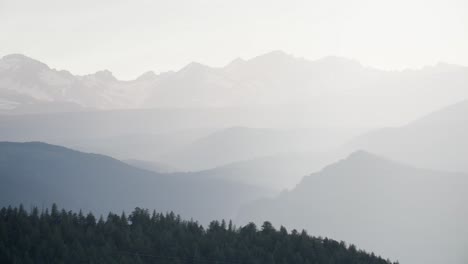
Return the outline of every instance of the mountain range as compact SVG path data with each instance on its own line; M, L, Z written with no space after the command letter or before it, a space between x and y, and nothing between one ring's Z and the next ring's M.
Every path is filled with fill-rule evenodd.
M297 128L297 125L288 124L287 112L288 108L259 108L187 109L153 109L96 111L0 116L0 140L9 141L41 141L61 145L88 152L100 153L124 160L133 159L164 165L182 171L203 171L203 175L209 177L220 177L242 182L253 183L275 189L291 188L305 175L322 167L342 156L358 149L365 149L392 159L411 164L418 167L452 171L468 172L466 155L464 146L468 144L467 129L468 103L463 101L458 103L432 112L405 125L385 128L365 133L338 127ZM266 116L278 109L276 118L262 120L262 116Z
M96 212L131 210L136 206L179 213L187 219L193 217L205 223L209 220L236 217L236 223L272 221L276 224L358 244L363 247L407 264L467 263L468 230L465 224L468 218L466 189L468 185L468 101L462 99L468 98L468 68L444 63L413 70L386 71L364 66L357 61L336 57L328 57L313 61L275 51L248 60L237 59L223 67L211 67L194 62L177 71L158 74L149 72L134 80L120 81L107 70L84 76L74 75L67 71L52 69L45 64L22 55L8 55L0 59L0 198L0 205L48 206L54 202L69 209Z
M335 124L344 122L358 126L366 124L371 125L395 124L401 121L401 116L405 116L408 121L432 110L454 102L459 98L466 98L468 94L464 85L468 80L468 68L444 63L416 70L386 71L364 66L353 60L337 57L327 57L314 61L296 57L281 51L274 51L247 60L237 59L223 67L210 67L194 62L177 71L158 74L148 72L134 80L122 81L114 77L110 71L106 70L83 76L74 75L67 71L52 69L43 63L19 54L6 55L0 61L0 107L4 113L26 113L80 111L95 109L162 108L212 108L283 105L291 107L299 107L300 111L308 114L315 124L322 122ZM399 107L394 107L397 100ZM422 96L427 93L432 96Z
M359 134L360 129L341 127L302 127L287 117L291 115L301 116L287 107L266 107L260 108L185 109L149 109L96 111L10 115L0 115L0 141L13 141L17 142L38 141L64 146L79 150L104 154L123 160L134 159L166 164L184 171L204 170L237 162L269 156L300 152L320 152L337 146Z

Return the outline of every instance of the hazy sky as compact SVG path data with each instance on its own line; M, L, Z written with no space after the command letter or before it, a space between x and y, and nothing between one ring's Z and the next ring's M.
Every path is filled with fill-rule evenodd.
M191 61L195 61L214 66L220 66L237 57L249 58L273 50L281 49L296 56L314 59L329 55L338 55L356 59L365 64L387 69L413 68L442 61L468 65L468 0L391 0L387 1L369 0L306 0L302 1L244 0L223 1L219 0L164 0L140 1L100 0L0 0L0 56L12 53L22 53L45 62L54 68L71 70L75 74L85 74L108 68L120 79L131 79L148 70L163 71L178 69Z

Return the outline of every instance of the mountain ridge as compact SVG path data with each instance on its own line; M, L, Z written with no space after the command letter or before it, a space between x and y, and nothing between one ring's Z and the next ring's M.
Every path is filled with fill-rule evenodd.
M468 100L463 100L458 102L431 112L402 126L387 127L372 131L362 135L354 139L346 144L345 149L365 148L375 153L389 157L395 160L407 162L418 167L426 168L438 170L468 172L465 147L468 146L468 137L466 136L468 132Z
M197 179L188 174L177 174L157 173L137 168L105 155L86 153L58 146L37 142L18 143L14 142L0 142L0 204L3 206L24 204L25 205L37 205L58 203L71 209L90 211L99 214L111 209L114 211L131 210L139 205L155 209L162 212L173 211L185 216L198 218L202 221L210 221L213 217L229 219L234 216L241 204L251 200L270 194L269 190L262 188L220 179Z
M218 67L214 67L194 61L189 63L177 70L170 70L166 72L162 72L161 74L172 72L178 72L183 70L188 67L190 68L195 65L199 67L214 69L221 69L226 68L233 64L241 64L258 60L262 60L265 58L268 60L272 58L285 58L317 63L322 62L327 62L327 64L333 64L339 62L346 62L351 65L356 65L363 66L358 60L341 56L331 55L325 56L315 59L309 59L298 57L281 50L273 50L275 51L268 52L246 59L238 57L223 65ZM98 70L94 73L78 74L72 74L69 70L52 68L46 63L22 53L10 53L12 54L7 54L0 58L0 60L9 60L7 61L15 60L21 62L29 62L38 65L45 66L49 69L59 72L65 72L78 77L93 75L97 73L104 72L112 74L111 70L105 69ZM385 72L393 72L416 71L427 68L435 69L440 68L464 69L468 68L468 66L449 63L442 60L431 65L427 65L421 68L406 68L399 70L389 70L371 66L366 66L369 68ZM153 73L158 76L153 70L147 70L135 78L126 80L115 78L119 81L136 81L142 76L148 73Z
M329 236L364 245L371 250L398 260L402 263L440 263L449 258L451 263L462 263L463 247L468 242L468 238L457 234L468 233L468 229L461 224L468 220L468 211L464 205L468 202L468 196L464 190L468 185L468 174L454 173L420 169L363 151L358 151L318 171L307 176L291 190L283 192L275 197L252 202L241 209L238 218L239 222L251 221L258 223L266 219L281 225L298 229L304 228L311 232L324 236Z
M237 59L221 67L213 67L193 62L174 72L160 73L145 73L133 80L121 81L106 70L86 75L74 75L66 71L55 70L38 61L30 59L41 66L37 69L33 66L22 69L9 65L8 58L16 60L23 58L27 66L29 59L23 55L6 56L0 60L0 110L6 114L22 107L23 112L58 112L71 110L57 103L70 102L83 107L103 110L118 109L179 108L211 108L273 106L277 105L308 106L304 114L313 115L311 119L322 120L324 116L329 116L328 121L360 126L369 125L374 127L402 122L401 116L405 116L408 121L439 107L452 103L460 98L468 98L468 93L464 86L468 79L468 67L439 64L433 68L408 71L387 71L361 65L357 60L331 56L315 60L309 60L291 55L281 51L274 51L247 60ZM426 92L431 92L434 96L430 98L422 96ZM396 109L393 104L396 99L400 106ZM450 81L450 87L445 86ZM55 107L48 106L55 103Z

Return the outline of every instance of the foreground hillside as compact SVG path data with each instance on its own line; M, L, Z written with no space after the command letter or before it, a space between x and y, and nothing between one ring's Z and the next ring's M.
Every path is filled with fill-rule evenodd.
M359 250L353 245L348 246L343 242L309 236L304 230L301 234L295 231L288 233L284 227L276 231L269 222L265 222L259 230L253 223L239 228L223 222L212 221L206 229L196 222L183 220L171 213L167 214L152 213L152 217L147 210L137 208L127 217L110 213L106 220L96 218L91 214L86 215L63 210L59 211L54 204L51 211L39 212L36 207L29 213L22 208L4 208L0 210L0 263L128 263L182 263L260 263L270 264L275 263L284 264L291 263L300 264L304 263L339 264L391 264L391 262Z
M405 263L420 264L467 263L468 257L466 251L468 240L468 229L466 225L468 218L468 195L465 191L468 187L468 175L414 168L362 151L351 154L348 158L328 166L322 170L304 178L293 190L281 193L278 197L255 202L241 210L239 218L240 224L252 221L259 223L267 219L290 228L304 228L317 235L333 237L356 243L365 248Z
M241 205L271 193L264 189L221 179L200 179L193 177L188 173L183 175L165 174L160 174L136 168L114 159L106 156L80 152L58 146L35 142L25 143L0 142L0 206L12 205L39 206L59 201L60 205L76 210L80 209L92 211L96 213L104 213L108 210L119 212L140 206L151 207L163 212L173 210L184 216L196 218L203 222L216 218L229 218L233 217Z

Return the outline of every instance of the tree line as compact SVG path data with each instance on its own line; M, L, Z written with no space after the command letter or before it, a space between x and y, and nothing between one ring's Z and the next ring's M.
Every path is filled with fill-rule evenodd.
M358 249L354 246L327 238L309 236L305 230L299 232L295 230L289 232L282 226L278 230L269 222L265 222L259 228L253 222L241 227L234 226L231 221L212 221L206 228L192 220L188 221L173 213L151 213L146 209L136 208L130 215L109 213L107 218L97 218L91 213L86 214L58 209L55 203L51 208L40 211L37 207L27 211L22 207L5 207L0 210L0 263L35 263L39 264L58 263L121 263L198 264L363 264L395 264L390 261Z

